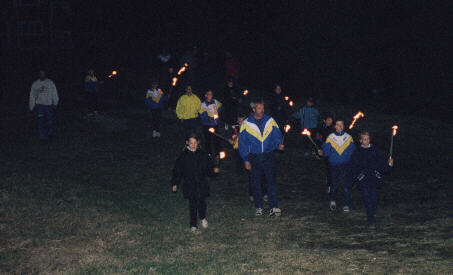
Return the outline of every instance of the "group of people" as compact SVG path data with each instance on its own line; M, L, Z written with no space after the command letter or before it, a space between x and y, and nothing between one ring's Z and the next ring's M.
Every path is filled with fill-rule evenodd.
M308 149L305 154L314 154L318 158L324 158L326 163L326 179L331 210L336 210L336 194L341 182L344 196L343 211L350 212L350 191L355 183L362 190L368 223L374 225L377 206L377 188L381 183L382 175L393 167L393 158L386 159L382 153L371 144L370 132L362 132L359 136L360 146L356 146L351 135L345 132L345 120L337 118L335 121L332 115L325 115L320 126L318 124L320 112L315 108L313 98L308 98L305 105L292 115L280 85L275 86L271 104L272 116L266 114L264 102L258 99L245 109L246 104L240 104L242 99L232 79L228 79L222 99L226 104L216 99L213 90L209 89L205 92L203 101L194 93L191 86L187 85L184 93L177 101L175 112L183 127L186 143L173 168L172 190L176 192L181 184L184 196L189 200L190 228L191 232L198 232L198 219L204 229L209 226L206 217L206 199L210 192L207 177L219 174L219 156L221 141L211 132L217 132L222 121L225 131L230 131L231 138L227 139L233 148L236 170L239 174L244 168L249 174L250 195L254 204L256 217L264 214L264 199L268 202L270 216L281 216L281 211L278 202L275 178L275 151L285 151L282 139L282 127L292 117L299 119L302 129L308 129L315 134L315 139L321 149L316 152L308 139L304 141L304 148ZM40 139L44 142L54 135L53 119L53 111L59 102L58 93L54 83L46 77L46 72L41 70L38 80L33 83L30 93L29 102L30 110L37 110L40 134ZM160 129L161 115L168 97L160 87L158 81L153 81L145 96L145 104L150 111L153 137L157 138L161 136ZM94 75L94 71L90 70L85 80L86 93L96 93L100 83ZM95 113L97 101L93 96L87 96L90 108ZM203 135L204 144L200 147L201 139L198 133L200 128Z

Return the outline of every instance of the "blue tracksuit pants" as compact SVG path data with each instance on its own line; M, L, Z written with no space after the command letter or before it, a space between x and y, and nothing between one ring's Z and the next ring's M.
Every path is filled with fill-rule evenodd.
M267 189L269 208L278 208L277 191L275 181L275 157L273 151L268 153L254 154L249 154L249 160L251 164L251 168L250 175L251 182L255 208L263 208L263 191L261 187L261 182L263 174L265 179Z
M350 192L348 187L346 186L349 186L348 182L347 173L347 169L346 165L330 165L331 185L329 196L331 202L336 200L336 193L340 183L340 179L342 181L344 200L344 206L350 206Z
M37 105L36 107L37 109L39 125L40 139L45 140L48 136L53 134L54 130L53 125L53 110L52 106L42 105Z

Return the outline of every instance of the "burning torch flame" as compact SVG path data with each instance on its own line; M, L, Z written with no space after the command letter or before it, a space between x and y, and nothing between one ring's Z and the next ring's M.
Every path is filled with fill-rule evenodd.
M175 77L173 77L172 80L172 85L173 87L176 86L178 79Z
M284 97L285 101L288 101L290 99L288 98L290 97L286 96Z
M249 91L248 90L244 90L243 93L244 96L248 95Z
M364 114L363 113L359 111L353 118L353 122L350 124L349 129L352 129L354 126L356 122L359 118L364 117Z
M209 128L209 132L211 133L215 133L215 128Z
M219 158L221 159L225 159L226 158L226 154L225 151L220 151L219 154Z
M111 78L112 78L112 77L117 75L117 71L116 70L112 71L112 73L107 77Z
M311 136L311 133L308 129L304 129L301 134L304 135Z
M182 68L178 71L177 75L181 75L182 73L186 71L186 66L185 66L181 67Z
M289 103L289 106L293 107L294 106L294 102L293 101L289 101L288 105Z
M397 132L398 128L397 124L396 126L395 124L393 127L392 125L393 132L393 136L395 136Z
M214 114L213 118L215 119L213 120L217 120L219 117L219 115L218 114Z
M288 133L291 128L292 127L288 124L284 126L284 132L287 133Z

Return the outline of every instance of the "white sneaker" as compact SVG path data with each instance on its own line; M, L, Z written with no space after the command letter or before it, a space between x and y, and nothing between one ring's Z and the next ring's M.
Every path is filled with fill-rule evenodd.
M335 201L331 201L330 204L330 208L332 211L336 210L336 202Z
M262 216L263 212L263 209L261 208L256 208L255 215L256 216Z
M160 132L157 132L156 130L156 137L160 138L161 136Z
M208 228L208 221L206 219L202 219L201 222L202 229L203 227L204 229Z
M190 230L191 233L197 233L198 232L198 228L196 227L191 227Z
M343 212L350 212L350 210L349 206L344 206L343 208Z
M330 193L330 186L328 186L327 189L327 193Z
M281 216L281 210L278 208L272 208L270 211L269 216L274 216L278 217Z
M252 203L254 200L253 196L249 196L249 199Z
M264 195L263 197L263 201L266 202L268 202L268 195Z
M157 137L157 133L154 129L153 132L152 138L153 136L153 138Z
M225 127L225 131L228 131L229 127L228 123L227 125L226 123L224 129Z

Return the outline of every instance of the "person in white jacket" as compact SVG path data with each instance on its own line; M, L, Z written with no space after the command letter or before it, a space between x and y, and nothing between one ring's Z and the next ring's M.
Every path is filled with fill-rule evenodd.
M58 105L59 99L57 90L54 82L46 77L46 71L40 69L39 75L39 79L35 81L32 85L30 92L29 103L29 107L32 112L35 108L38 115L39 124L40 138L43 141L45 141L54 134L53 118L53 114L54 108Z

